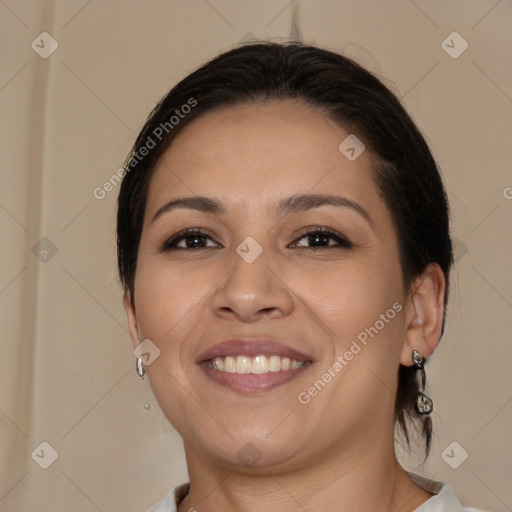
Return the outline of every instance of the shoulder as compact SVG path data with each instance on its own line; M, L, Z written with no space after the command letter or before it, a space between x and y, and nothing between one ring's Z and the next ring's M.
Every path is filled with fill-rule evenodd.
M418 485L434 495L413 512L491 512L484 510L462 506L460 502L453 492L451 488L445 483L429 479L407 471L408 476Z
M186 495L189 491L190 484L187 482L174 487L164 498L163 500L149 508L143 512L176 512L178 504Z

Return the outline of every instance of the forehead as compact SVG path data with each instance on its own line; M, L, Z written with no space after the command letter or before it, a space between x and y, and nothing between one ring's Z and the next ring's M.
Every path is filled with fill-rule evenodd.
M162 203L174 197L197 195L216 196L231 205L246 209L267 203L295 193L341 193L351 199L375 204L379 209L384 207L377 190L371 169L374 160L369 151L365 151L354 161L348 160L337 148L351 134L334 122L323 112L297 100L285 100L259 104L246 104L205 113L185 127L178 135L158 163L152 178L148 196L147 217L152 215Z

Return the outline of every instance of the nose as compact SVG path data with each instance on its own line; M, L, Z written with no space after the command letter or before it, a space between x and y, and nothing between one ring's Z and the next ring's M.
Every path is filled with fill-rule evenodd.
M231 269L223 280L219 283L212 299L212 304L215 314L224 318L249 323L265 318L269 319L288 316L294 309L293 292L282 279L279 266L275 261L271 262L267 255L268 251L264 251L255 261L248 263L238 253L234 253Z

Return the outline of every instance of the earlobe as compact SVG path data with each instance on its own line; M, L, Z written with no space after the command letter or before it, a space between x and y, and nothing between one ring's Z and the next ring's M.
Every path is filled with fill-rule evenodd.
M426 267L425 271L414 280L406 309L406 316L407 320L404 343L400 361L402 365L410 367L413 363L411 355L413 350L417 350L424 358L428 358L437 346L441 335L444 313L445 276L438 263L432 263Z
M132 297L130 292L127 288L124 293L123 299L123 303L125 311L127 316L129 331L132 342L134 349L140 344L139 339L139 330L135 307L132 301Z

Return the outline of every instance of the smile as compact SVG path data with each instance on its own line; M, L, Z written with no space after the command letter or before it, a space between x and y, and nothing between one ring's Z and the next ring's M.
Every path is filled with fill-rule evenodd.
M252 357L243 355L219 356L203 362L199 366L208 378L221 385L238 392L251 394L270 391L297 378L312 365L312 361L301 361L276 355L260 355Z
M282 371L286 371L295 370L301 368L306 362L279 356L280 355L272 355L268 357L265 355L259 355L255 357L251 357L244 355L237 355L235 356L216 357L208 362L208 367L221 372L243 374L265 374L270 372L274 373Z

